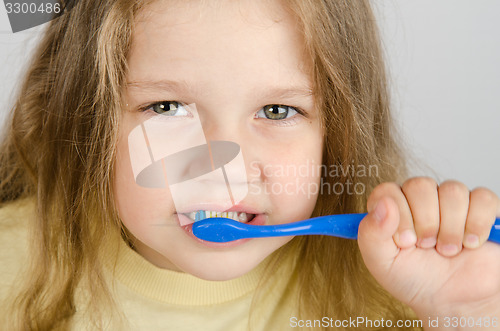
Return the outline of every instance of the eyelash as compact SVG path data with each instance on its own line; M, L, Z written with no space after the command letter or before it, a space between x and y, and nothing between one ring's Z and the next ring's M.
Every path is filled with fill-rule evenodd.
M287 105L279 104L268 104L260 109L255 115L255 118L259 118L259 119L268 121L274 125L281 126L290 126L296 123L298 119L296 115L300 115L303 117L307 117L305 112L300 108ZM286 117L282 119L274 119L268 118L264 113L264 117L257 117L258 114L262 112L263 114L266 108L272 108L270 107L286 108L287 112L291 110L295 111L296 113L290 117ZM288 112L287 114L286 116L288 116Z
M153 110L153 107L163 104L177 104L178 107L183 107L181 108L185 110L184 105L185 104L177 101L164 100L164 101L155 102L139 108L140 113L141 112L145 112L149 110L154 113L162 115L161 114Z
M255 114L255 118L259 118L260 119L269 121L276 125L286 126L291 125L295 123L297 119L295 118L297 114L307 118L307 113L302 109L300 107L296 107L287 105L279 104L268 104L263 107ZM272 107L277 106L283 108L292 109L297 113L290 117L278 120L274 120L266 117L257 117L257 114L264 111L268 107ZM176 101L165 100L165 101L154 102L147 105L139 108L139 112L145 112L149 110L159 115L159 113L153 110L153 106L154 107L161 104L175 103L180 107L184 107L184 103Z

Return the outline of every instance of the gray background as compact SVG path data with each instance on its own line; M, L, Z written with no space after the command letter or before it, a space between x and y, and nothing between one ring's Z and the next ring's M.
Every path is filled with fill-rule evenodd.
M416 157L412 161L412 175L429 175L439 180L454 178L465 182L469 187L486 186L500 194L500 0L372 0L381 27L393 92L393 102L397 120L408 150ZM19 76L25 70L29 53L44 26L12 34L4 6L0 5L0 124L5 117L14 99L14 92L19 85Z

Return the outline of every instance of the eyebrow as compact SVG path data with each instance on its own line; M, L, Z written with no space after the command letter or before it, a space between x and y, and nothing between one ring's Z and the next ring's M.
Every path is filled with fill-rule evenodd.
M162 80L156 81L145 80L141 81L137 81L127 82L126 87L136 88L141 90L152 91L161 91L166 90L176 92L183 90L193 91L192 87L184 81L180 81Z
M146 80L136 81L127 82L127 87L151 92L168 91L180 94L190 93L195 94L200 91L199 88L195 88L185 81L159 80L156 81ZM311 87L307 86L275 87L268 88L264 90L258 89L253 90L250 94L258 96L262 98L270 98L287 99L297 97L308 97L313 96L313 91Z

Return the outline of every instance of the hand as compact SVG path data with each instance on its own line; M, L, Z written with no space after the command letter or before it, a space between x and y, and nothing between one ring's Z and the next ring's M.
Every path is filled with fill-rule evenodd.
M369 197L367 209L369 213L360 224L358 242L365 264L376 279L385 289L398 299L411 307L424 322L424 327L429 316L487 317L500 319L500 244L486 242L496 217L500 217L500 199L490 190L483 188L474 189L471 193L463 184L453 181L447 181L438 186L436 182L429 178L412 178L404 183L402 187L393 183L385 183L376 187Z

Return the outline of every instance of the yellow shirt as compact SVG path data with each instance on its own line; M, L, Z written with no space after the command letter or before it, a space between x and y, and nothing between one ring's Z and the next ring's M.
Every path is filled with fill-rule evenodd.
M127 320L127 326L110 324L108 330L205 330L248 330L250 305L255 291L264 272L267 260L242 277L226 281L206 281L187 274L158 268L140 256L121 239L117 262L114 274L112 290L113 297L120 311ZM23 266L27 263L28 226L33 217L33 204L25 201L20 201L6 206L0 209L0 302L6 300L0 307L0 321L5 306L11 298L8 294L9 289L16 286L16 279L22 278ZM295 296L286 289L286 280L265 293L265 300L261 300L255 310L252 330L290 330L290 318L297 315L292 312L289 304ZM93 330L85 313L85 299L92 295L84 288L80 288L75 299L77 312L72 319L73 330ZM283 280L289 279L292 262L290 258L290 268L278 268ZM107 273L110 278L112 274L110 267L113 263L108 262Z

